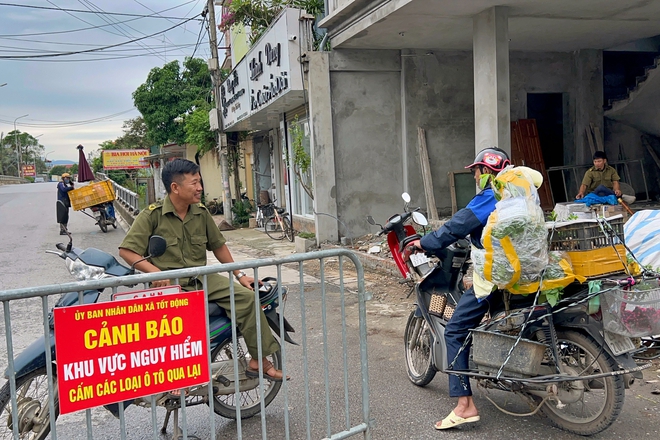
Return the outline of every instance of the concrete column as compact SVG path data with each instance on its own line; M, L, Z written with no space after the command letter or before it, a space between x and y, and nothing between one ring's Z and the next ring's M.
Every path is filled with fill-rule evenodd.
M510 130L510 105L509 60L508 13L506 7L492 7L475 16L473 20L473 51L474 73L475 129L475 151L477 152L487 147L496 146L510 153L511 149Z
M574 83L576 100L575 135L575 152L565 151L565 164L589 164L592 160L592 154L586 136L586 129L592 122L600 131L602 137L604 130L603 99L603 81L602 50L590 49L584 49L574 52L575 68L575 79Z
M338 242L339 238L338 232L336 186L335 160L333 136L333 126L329 61L329 52L306 52L309 62L308 83L309 109L311 125L312 177L314 195L315 231L318 245L322 242Z

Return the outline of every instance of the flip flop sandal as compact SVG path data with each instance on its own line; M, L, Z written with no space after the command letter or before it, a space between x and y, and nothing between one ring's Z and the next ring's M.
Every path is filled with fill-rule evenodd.
M270 362L263 367L263 378L273 382L282 382L284 378L277 378L266 373L275 367ZM248 366L245 371L246 377L251 378L259 378L259 371L257 367L257 369L253 369ZM287 380L290 380L290 377L287 377Z
M457 427L464 424L474 423L480 420L480 416L475 416L464 418L458 416L452 411L446 418L441 421L437 422L434 426L436 430L443 430Z

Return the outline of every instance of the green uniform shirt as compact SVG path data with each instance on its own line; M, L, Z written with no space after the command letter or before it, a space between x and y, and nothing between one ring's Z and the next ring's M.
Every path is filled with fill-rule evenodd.
M594 191L599 185L603 185L609 189L613 189L613 182L621 180L615 168L606 164L603 170L598 170L594 167L592 167L586 172L581 184L587 186L587 193Z
M204 266L207 262L206 251L212 251L219 248L225 244L225 239L213 220L212 216L202 204L190 205L189 210L183 221L178 217L168 196L161 202L150 205L148 209L142 211L136 219L119 247L128 249L142 256L146 256L148 249L148 240L153 235L163 236L167 243L167 249L162 256L150 259L152 263L161 270L168 270Z

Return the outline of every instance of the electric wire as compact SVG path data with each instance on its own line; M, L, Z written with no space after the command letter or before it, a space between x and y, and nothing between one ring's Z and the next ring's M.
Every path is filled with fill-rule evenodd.
M90 10L94 12L100 19L108 23L112 24L112 27L118 31L120 35L130 39L135 38L130 32L126 31L121 27L115 23L115 20L109 16L107 17L102 14L106 11L103 11L91 2L84 0L78 0L78 2L85 6ZM142 47L149 51L153 53L153 49L141 42L137 42L138 46ZM156 55L164 61L166 61L165 57L158 55ZM129 25L124 25L132 30L136 30ZM107 32L109 30L103 29ZM144 35L144 33L138 32Z
M84 28L74 29L59 31L40 32L36 33L14 34L0 34L0 38L33 36L52 35L62 34L69 33L98 29L105 27L110 26L109 24L104 24L100 25L96 25ZM163 10L157 13L142 17L128 19L118 23L126 23L143 19L144 18L150 18L154 15L184 6L191 3L196 0L189 0L188 2L169 8ZM187 18L181 18L182 20ZM158 17L161 18L166 18L164 17Z
M24 5L9 3L0 3L0 6L16 7L23 8L37 9L46 10L58 10L64 12L87 13L94 13L94 11L65 8L62 8L48 1L56 7L51 7L31 5ZM138 14L114 12L103 12L104 15L123 16L135 17L144 18L157 18L164 19L183 20L187 17L178 17L160 16L156 16L152 14ZM191 2L189 2L182 5L175 6L179 7Z
M135 107L130 109L113 114L91 119L78 121L52 121L30 118L22 120L21 126L35 128L61 128L82 125L104 121L137 110ZM8 120L2 119L2 115L0 115L0 122L9 124L13 124L13 120ZM31 123L27 121L32 121L43 122L41 123Z
M0 59L9 59L13 60L22 59L47 58L52 57L76 55L85 53L101 51L112 48L122 46L149 38L158 35L162 34L178 27L196 18L195 16L164 30L148 35L131 40L106 46L98 47L97 48L80 51L60 52L52 54L25 55L15 56L0 56Z
M201 41L203 31L207 28L206 27L204 24L206 20L206 16L204 16L204 18L201 27L200 25L200 30L197 39L197 43L196 41L195 47L191 56L191 58L194 58L194 56L198 48Z

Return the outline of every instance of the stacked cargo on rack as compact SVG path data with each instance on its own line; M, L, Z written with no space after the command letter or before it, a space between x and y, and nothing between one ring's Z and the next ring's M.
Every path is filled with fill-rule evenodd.
M575 274L590 278L623 272L626 259L626 253L623 243L623 216L614 216L606 220L607 224L601 224L598 219L584 219L562 222L549 222L545 224L548 229L549 245L549 251L565 251L569 255Z

